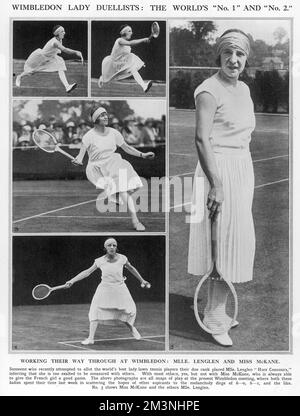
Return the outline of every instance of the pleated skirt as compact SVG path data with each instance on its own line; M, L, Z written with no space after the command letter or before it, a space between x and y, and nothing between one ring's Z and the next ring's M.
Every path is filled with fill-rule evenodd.
M120 154L114 153L107 161L89 162L86 169L86 174L89 181L95 185L97 189L101 189L105 190L107 195L110 196L120 192L132 191L143 186L142 182L137 173L129 162L122 158Z
M136 55L132 53L121 55L118 59L114 59L110 56L105 57L102 62L102 81L105 83L114 80L118 80L127 78L131 76L133 70L138 71L145 65L143 61Z
M133 326L136 318L136 306L128 289L125 283L118 283L114 284L103 282L101 282L98 286L91 302L89 313L89 321L97 321L105 325L115 325L120 322L126 322Z
M24 71L33 73L34 72L55 72L61 70L66 71L66 66L63 58L57 55L52 56L48 57L43 54L42 49L37 49L30 54L26 61L24 65Z
M218 171L223 186L224 198L220 213L217 218L217 266L225 279L234 283L245 282L252 280L255 249L255 234L252 213L252 205L254 189L254 174L250 151L230 149L230 152L225 153L214 152ZM204 275L211 267L211 226L206 205L210 185L198 161L194 179L192 202L192 210L200 200L201 205L199 212L203 213L198 220L190 223L190 230L188 260L188 273L195 275ZM201 190L203 194L199 196L199 183L204 185ZM199 181L195 187L197 177Z

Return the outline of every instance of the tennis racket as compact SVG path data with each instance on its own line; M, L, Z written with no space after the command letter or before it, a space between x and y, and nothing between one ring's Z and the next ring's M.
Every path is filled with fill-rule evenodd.
M160 33L160 27L158 23L158 21L157 23L156 21L152 23L151 28L151 34L153 38L158 38L158 37Z
M225 279L217 268L216 262L217 258L217 245L216 226L215 221L211 221L211 243L212 263L209 270L201 279L196 288L194 298L194 311L196 319L201 328L208 333L216 335L225 333L226 332L237 324L236 319L238 311L238 301L235 289L231 282Z
M71 160L74 160L74 157L60 148L56 139L52 134L45 130L41 129L36 129L38 130L35 130L32 137L35 144L42 150L49 153L59 152Z
M50 293L56 290L62 289L66 289L67 288L66 285L62 285L53 287L52 288L49 286L45 284L40 284L36 286L35 286L32 291L32 295L35 300L42 300L46 298L50 295Z

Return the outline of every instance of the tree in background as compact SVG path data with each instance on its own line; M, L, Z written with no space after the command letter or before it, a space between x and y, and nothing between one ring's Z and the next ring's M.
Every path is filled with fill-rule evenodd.
M212 44L212 36L216 29L214 22L210 21L190 21L187 28L177 27L172 28L170 32L170 42L171 46L170 53L170 66L215 66L215 56Z

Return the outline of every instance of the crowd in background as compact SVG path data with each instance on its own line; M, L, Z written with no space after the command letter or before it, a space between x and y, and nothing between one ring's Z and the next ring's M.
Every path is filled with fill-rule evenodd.
M70 148L80 148L81 144L82 138L92 127L88 121L84 120L74 121L71 119L65 123L57 119L54 116L49 118L49 121L39 120L32 123L24 120L19 123L14 121L13 124L13 148L25 148L35 146L32 137L34 130L39 129L45 129L54 135L59 143ZM158 119L149 118L144 120L140 117L129 116L121 121L115 117L110 118L109 122L109 126L116 129L121 132L126 142L131 145L140 147L145 146L154 147L165 141L165 115Z

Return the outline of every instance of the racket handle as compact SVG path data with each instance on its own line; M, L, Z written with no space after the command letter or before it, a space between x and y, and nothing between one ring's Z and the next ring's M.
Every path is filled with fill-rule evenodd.
M57 151L65 156L71 160L74 160L74 157L60 148L58 145L56 148Z
M64 285L62 285L56 286L51 288L51 291L62 289L65 289L66 287L65 283Z
M212 220L211 221L211 251L212 261L215 262L216 262L217 256L217 228L216 221Z

